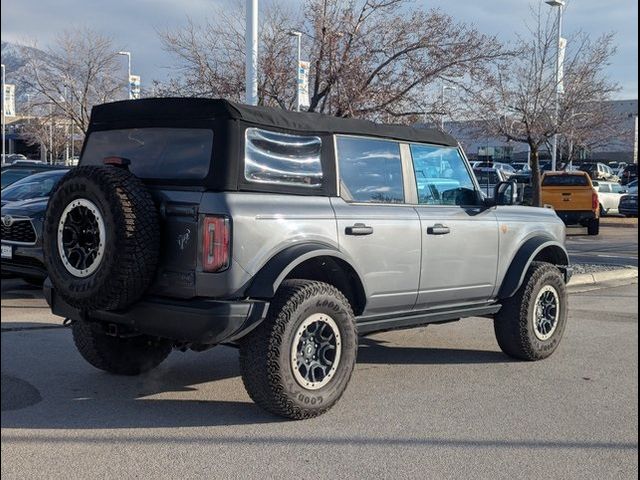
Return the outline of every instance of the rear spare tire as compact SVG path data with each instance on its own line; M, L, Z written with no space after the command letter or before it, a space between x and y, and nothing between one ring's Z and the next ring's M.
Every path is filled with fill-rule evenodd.
M149 193L141 181L127 170L111 166L81 166L73 169L62 179L49 201L43 232L43 246L45 263L56 294L69 304L77 308L87 310L114 310L124 308L139 299L151 283L157 266L159 251L159 222L157 210Z

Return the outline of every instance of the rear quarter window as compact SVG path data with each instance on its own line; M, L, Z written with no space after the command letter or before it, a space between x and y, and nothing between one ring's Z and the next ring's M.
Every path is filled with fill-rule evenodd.
M247 128L245 135L244 176L247 181L256 183L313 188L322 188L323 176L321 158L322 142L321 138L316 136L287 134L256 128Z
M586 176L580 175L553 175L549 176L545 176L543 180L542 186L550 186L548 187L559 186L585 187L589 186L589 182Z

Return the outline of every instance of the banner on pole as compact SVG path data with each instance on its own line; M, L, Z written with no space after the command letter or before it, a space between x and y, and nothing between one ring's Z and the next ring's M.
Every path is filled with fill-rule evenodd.
M567 38L560 38L558 56L558 68L557 91L560 93L564 93L564 67L567 42Z
M306 61L300 61L298 68L298 95L300 107L310 107L309 90L309 80L310 62Z
M16 116L15 99L15 84L5 84L4 88L4 92L2 98L2 110L5 116L10 117Z
M131 99L139 99L141 94L141 77L137 75L129 75L129 90Z

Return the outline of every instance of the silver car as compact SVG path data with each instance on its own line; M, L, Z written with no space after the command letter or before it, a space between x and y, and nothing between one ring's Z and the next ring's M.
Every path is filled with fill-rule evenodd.
M223 343L239 345L242 376L250 396L267 411L297 420L322 414L338 401L348 384L357 356L359 334L454 321L466 317L492 318L499 345L507 355L524 361L546 358L558 347L567 323L567 285L571 270L564 244L565 226L552 210L516 206L514 183L497 182L492 200L485 198L457 140L440 132L241 105L220 100L196 99L148 99L108 104L94 108L80 163L63 179L50 200L44 227L44 253L50 277L44 291L54 313L70 319L77 349L93 366L116 374L135 375L159 365L173 349L201 351Z

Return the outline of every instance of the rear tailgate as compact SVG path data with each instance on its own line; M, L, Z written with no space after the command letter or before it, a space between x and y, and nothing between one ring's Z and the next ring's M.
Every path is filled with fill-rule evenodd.
M557 187L543 187L542 194L542 203L545 205L551 205L555 210L568 211L592 211L593 187L565 187L559 186Z
M180 298L191 298L196 296L196 272L198 268L199 226L198 210L203 192L193 191L175 190L149 187L160 215L161 229L161 242L159 263L156 278L149 291L152 294Z

